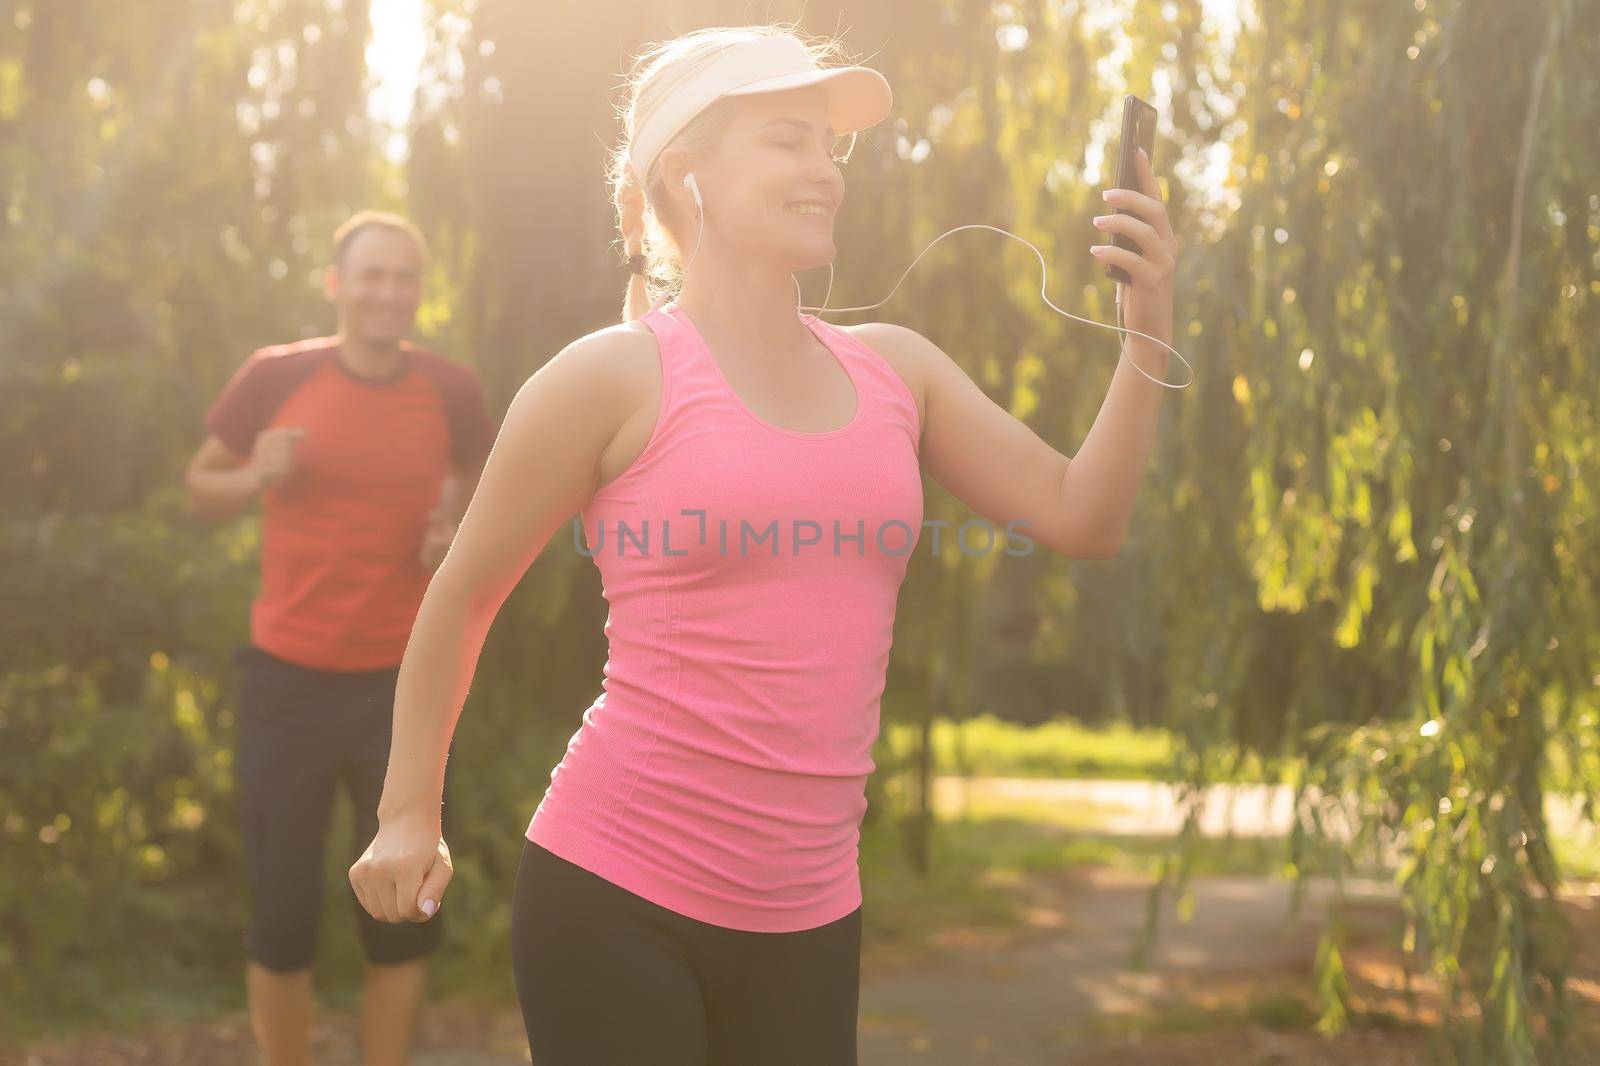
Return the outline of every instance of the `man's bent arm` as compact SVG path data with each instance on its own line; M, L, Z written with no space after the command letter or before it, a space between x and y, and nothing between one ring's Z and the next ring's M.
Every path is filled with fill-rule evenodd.
M185 475L186 501L191 513L203 520L220 521L232 518L249 509L263 490L259 473L247 457L241 457L215 436L208 436L189 464Z

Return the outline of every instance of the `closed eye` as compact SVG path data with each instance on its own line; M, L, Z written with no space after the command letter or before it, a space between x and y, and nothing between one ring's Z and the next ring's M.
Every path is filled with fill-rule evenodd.
M852 133L834 137L821 147L835 164L842 164L848 161L857 136ZM769 141L772 146L790 152L804 151L810 142L804 141L789 140L787 141Z

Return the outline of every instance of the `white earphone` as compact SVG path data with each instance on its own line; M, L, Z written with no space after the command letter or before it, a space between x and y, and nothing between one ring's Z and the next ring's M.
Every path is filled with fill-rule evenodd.
M702 196L695 175L691 172L685 174L682 183L692 194L697 208L697 234L694 250L682 269L679 276L685 276L698 251L704 231L704 213ZM668 297L669 293L664 293L657 301L656 306L660 306Z
M1056 306L1047 295L1048 268L1043 255L1033 243L1008 230L983 224L968 224L945 231L928 244L909 265L886 297L876 303L853 308L828 308L827 301L833 284L833 265L828 263L829 283L821 307L809 308L819 315L831 312L870 310L888 302L916 264L936 242L956 232L971 229L986 229L1006 235L1027 245L1039 260L1041 268L1040 296L1044 303L1058 314L1086 324L1144 337L1160 345L1179 359L1189 371L1189 381L1176 385L1156 378L1130 360L1136 371L1153 382L1166 388L1183 389L1194 383L1194 370L1186 359L1169 344L1153 336L1121 325L1123 306L1123 283L1118 283L1116 304L1118 324L1114 326L1074 315ZM694 250L681 271L684 276L697 254L704 228L704 210L702 196L694 175L691 171L684 176L682 184L691 192L698 210L699 222ZM670 294L663 293L655 305L663 304ZM800 293L798 278L794 278L798 305ZM807 310L803 304L797 310Z

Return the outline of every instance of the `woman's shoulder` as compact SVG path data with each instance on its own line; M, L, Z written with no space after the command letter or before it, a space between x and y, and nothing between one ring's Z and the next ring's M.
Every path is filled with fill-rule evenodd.
M920 416L925 413L929 361L935 349L931 342L909 327L887 322L870 322L836 328L869 347L883 359L900 378L916 401Z
M585 409L585 416L607 429L608 447L642 417L656 413L662 393L664 370L661 364L660 347L653 331L639 319L609 325L575 339L550 361L567 364L560 374L574 384L570 393L574 407Z
M866 344L900 370L902 366L910 372L926 362L931 342L911 328L891 322L868 322L854 325L835 327Z
M639 319L612 324L590 332L570 342L559 354L575 361L603 363L620 359L625 360L636 357L642 353L653 353L657 345L653 331Z
M607 454L620 436L627 434L642 410L653 409L651 397L660 395L660 374L655 342L649 328L633 321L604 327L573 340L546 361L523 385L507 411L501 436L538 441L548 450L550 441L559 441L567 451L556 458L584 469L605 470Z
M655 342L647 326L634 322L624 322L598 329L568 343L537 369L522 386L518 396L545 397L560 408L580 411L595 424L620 425L657 388L660 376ZM508 417L524 405L514 400Z
M660 376L658 346L655 336L647 325L636 320L610 325L584 335L572 341L552 358L551 364L561 363L564 373L630 396L642 390L649 391Z

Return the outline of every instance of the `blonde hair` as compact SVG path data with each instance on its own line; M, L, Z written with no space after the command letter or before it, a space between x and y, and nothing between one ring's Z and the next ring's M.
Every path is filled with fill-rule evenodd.
M653 110L689 77L728 46L787 33L800 38L819 67L844 57L844 47L836 39L801 35L793 24L772 23L746 26L702 28L647 48L637 57L627 77L628 100L618 111L624 133L622 142L610 155L607 172L624 256L644 255L646 274L631 273L622 309L622 321L631 321L648 312L656 298L681 286L681 247L663 220L663 206L670 202L657 165L653 161L649 174L636 177L629 162L630 137L638 119ZM714 147L739 103L738 97L723 97L704 109L667 143L698 159Z
M419 228L409 220L395 213L372 209L360 210L338 226L333 233L334 254L333 259L335 266L340 265L347 249L357 235L367 228L382 228L402 233L413 241L423 256L427 256L427 244Z

